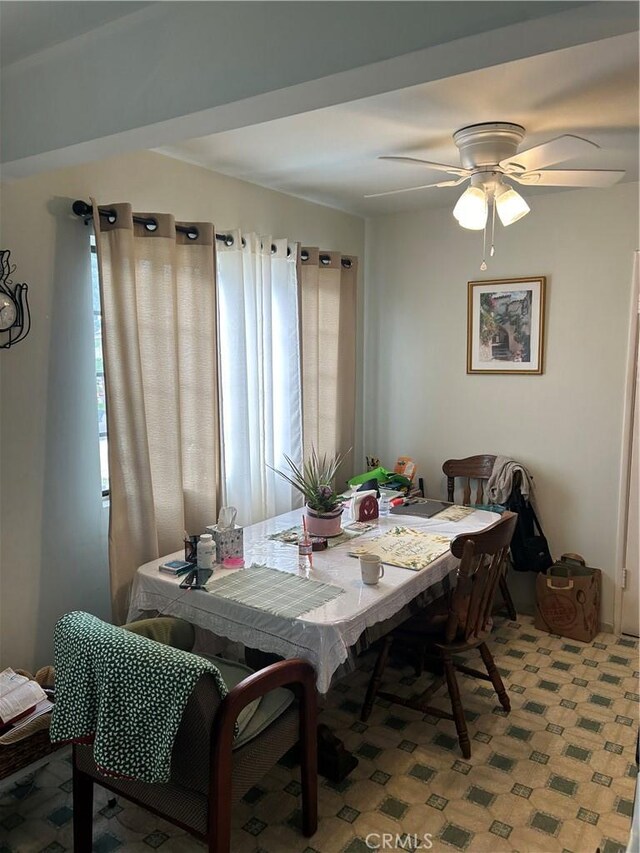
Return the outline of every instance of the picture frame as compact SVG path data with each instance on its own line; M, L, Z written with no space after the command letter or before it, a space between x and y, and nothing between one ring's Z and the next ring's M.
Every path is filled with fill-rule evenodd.
M508 279L500 279L468 282L467 374L542 374L544 366L544 337L546 276L536 276Z

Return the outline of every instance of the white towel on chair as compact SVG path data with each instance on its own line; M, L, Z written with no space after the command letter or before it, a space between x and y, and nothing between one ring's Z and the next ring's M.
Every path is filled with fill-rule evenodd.
M505 504L512 492L514 475L519 472L521 476L520 489L522 496L530 500L533 490L533 477L523 465L515 460L504 456L496 456L491 475L487 484L487 494L490 501L497 504Z

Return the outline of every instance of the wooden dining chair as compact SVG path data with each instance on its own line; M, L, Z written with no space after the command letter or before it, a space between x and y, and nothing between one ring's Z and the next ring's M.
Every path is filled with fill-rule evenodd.
M462 753L465 758L471 758L471 746L455 671L491 681L504 711L510 711L510 700L486 642L492 629L492 605L517 520L516 513L505 512L497 522L479 533L460 535L451 542L451 553L461 559L456 586L449 595L405 622L384 638L368 687L361 714L363 722L369 718L376 696L420 711L454 721ZM432 655L441 661L444 675L436 678L422 694L408 699L379 690L391 645L394 641ZM485 673L454 661L454 656L477 648L486 669ZM446 680L451 703L451 713L428 705L428 701Z
M491 475L496 457L495 455L484 454L458 459L450 459L444 462L442 469L447 478L447 498L448 502L454 502L455 486L456 477L463 479L463 490L462 505L467 506L471 505L472 487L472 481L475 481L475 487L476 491L474 503L481 505L489 502L485 491L487 482ZM499 588L510 619L514 622L517 618L517 612L506 579L506 573L507 565L505 560L503 573L499 580Z

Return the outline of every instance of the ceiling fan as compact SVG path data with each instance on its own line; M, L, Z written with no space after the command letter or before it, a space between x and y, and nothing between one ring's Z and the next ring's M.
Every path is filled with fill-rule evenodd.
M517 124L505 122L488 122L465 127L453 133L453 139L460 152L460 166L438 163L414 157L386 155L378 159L423 166L428 169L447 173L451 178L433 183L365 195L371 198L435 187L454 187L469 181L469 185L454 207L453 214L462 227L472 230L483 230L486 249L486 228L490 207L492 211L492 234L490 256L494 255L493 237L496 211L504 227L512 224L527 214L530 209L524 198L510 185L511 181L524 186L609 187L622 178L625 172L617 170L559 170L546 168L600 148L597 144L578 136L566 134L518 153L518 148L525 136L525 128ZM487 269L483 251L482 271Z

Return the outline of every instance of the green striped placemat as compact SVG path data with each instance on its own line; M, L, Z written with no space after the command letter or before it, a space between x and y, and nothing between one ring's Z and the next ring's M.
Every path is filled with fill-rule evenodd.
M214 579L206 586L210 594L235 601L275 615L294 618L314 609L332 600L344 592L342 588L264 566L253 565L248 568L239 570L225 577Z

